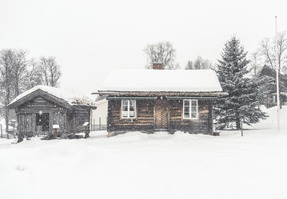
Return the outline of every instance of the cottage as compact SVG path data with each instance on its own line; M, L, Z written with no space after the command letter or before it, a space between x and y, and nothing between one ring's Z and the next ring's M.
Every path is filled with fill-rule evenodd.
M108 101L108 114L107 129L110 134L115 134L119 132L132 131L138 131L151 132L164 130L172 133L178 130L191 133L213 134L213 100L220 96L228 94L223 92L215 72L211 70L157 70L162 69L162 65L158 63L154 65L154 70L117 70L112 72L107 78L100 89L98 89L97 94L105 96Z
M18 136L22 137L26 135L37 135L42 134L46 135L53 134L53 125L57 130L57 135L72 133L76 133L84 130L83 124L86 122L90 122L90 115L91 109L96 107L90 105L86 103L77 95L71 92L61 89L53 87L45 86L37 86L20 95L13 100L8 106L9 109L15 109L17 116L17 121L18 125L17 130Z

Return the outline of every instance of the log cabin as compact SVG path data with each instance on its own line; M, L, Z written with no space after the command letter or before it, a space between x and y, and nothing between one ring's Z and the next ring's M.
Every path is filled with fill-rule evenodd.
M84 131L83 123L90 122L90 115L91 109L95 109L96 107L92 105L75 93L62 89L46 86L37 86L17 96L8 106L9 109L15 109L17 117L17 132L19 139L25 136L46 135L54 135L53 126L57 128L57 135L58 135L82 132Z
M173 134L176 130L191 133L213 134L213 101L218 97L229 94L223 92L215 71L211 70L163 70L162 63L154 63L153 70L117 70L111 72L98 91L94 93L101 96L105 96L108 101L108 111L107 128L109 135L130 131L140 131L150 133L157 131L167 131Z

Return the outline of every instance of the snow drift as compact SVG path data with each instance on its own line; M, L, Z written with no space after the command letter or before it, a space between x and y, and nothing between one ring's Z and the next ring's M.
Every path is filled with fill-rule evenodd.
M287 106L281 110L281 131L276 131L276 109L268 109L269 118L243 132L244 136L240 137L240 131L225 131L218 137L203 135L193 135L176 132L173 136L164 132L152 134L144 134L137 132L133 132L109 138L106 138L107 132L92 132L90 139L70 140L61 140L43 141L37 138L17 144L11 144L11 140L0 139L0 176L1 198L27 198L31 199L46 198L125 198L207 198L217 198L226 199L235 198L254 199L287 198L286 188L287 184L287 138L287 125L283 122L287 117Z

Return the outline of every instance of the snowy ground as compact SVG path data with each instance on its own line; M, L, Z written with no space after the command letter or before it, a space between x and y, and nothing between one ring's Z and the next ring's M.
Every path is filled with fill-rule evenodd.
M58 140L44 141L37 138L17 144L11 144L12 140L0 139L0 197L4 199L15 198L41 199L46 198L121 198L125 199L154 198L209 198L232 199L236 198L261 199L287 199L287 126L286 122L287 116L287 106L281 110L281 131L276 131L276 109L269 109L270 118L244 131L244 136L240 137L240 131L223 131L219 137L202 135L191 135L178 132L173 136L163 132L150 135L135 132L108 138L106 138L106 132L93 132L90 139L68 140Z

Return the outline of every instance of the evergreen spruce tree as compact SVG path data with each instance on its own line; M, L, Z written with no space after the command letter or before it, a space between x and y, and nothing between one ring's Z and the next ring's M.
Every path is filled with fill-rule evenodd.
M247 67L249 60L246 59L247 51L246 53L241 45L240 47L240 42L234 35L231 40L226 43L222 55L222 60L219 60L218 69L218 77L222 87L223 91L229 93L229 95L218 99L215 104L215 110L216 117L218 121L219 127L224 127L230 123L235 123L238 130L240 127L240 120L244 123L249 125L267 117L266 113L262 112L259 108L259 102L263 95L261 91L263 81L256 77L251 79L247 77L248 72Z

